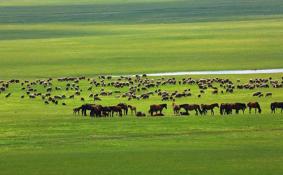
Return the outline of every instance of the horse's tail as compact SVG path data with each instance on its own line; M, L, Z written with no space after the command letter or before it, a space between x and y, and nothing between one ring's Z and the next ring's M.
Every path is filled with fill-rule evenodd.
M270 107L272 112L274 112L275 108L275 104L273 103L271 103Z

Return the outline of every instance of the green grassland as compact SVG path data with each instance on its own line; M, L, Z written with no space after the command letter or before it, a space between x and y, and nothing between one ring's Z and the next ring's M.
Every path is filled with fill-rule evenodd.
M1 61L0 68L0 77L7 78L13 78L56 77L74 75L126 74L173 71L244 69L283 68L282 58L283 2L278 0L269 1L255 0L250 1L230 0L206 0L198 1L190 0L188 1L154 1L150 2L132 1L110 1L106 3L99 1L84 1L80 4L64 1L4 1L0 7L0 57Z
M87 101L81 102L79 96L72 100L60 101L59 105L45 105L40 98L32 99L19 99L23 92L18 85L12 85L6 93L0 95L0 162L1 174L119 174L251 174L280 174L283 170L281 164L283 157L282 129L283 125L282 113L271 114L269 108L270 102L279 101L283 98L282 89L273 89L235 90L234 94L226 94L212 95L209 88L201 98L196 98L199 91L197 85L167 85L159 88L171 92L176 90L181 91L190 87L193 97L177 99L176 103L187 103L240 102L259 101L264 111L261 115L256 114L234 115L222 117L217 109L215 116L195 116L193 111L189 117L174 116L171 106L171 102L167 102L170 107L164 111L166 117L157 118L153 117L137 118L131 115L121 118L117 117L111 118L92 118L72 115L72 109L84 103L93 103L92 99L88 98L88 94L100 92L100 88L94 88L91 92L86 90L89 86L87 81L81 81L79 85L83 91L82 95ZM147 111L150 104L161 103L160 97L155 95L148 100L135 100L129 101L123 98L118 98L114 96L102 97L101 105L113 105L120 102L124 102L137 106L138 110ZM282 74L275 74L271 75L221 75L216 77L231 79L234 83L239 79L241 84L246 83L251 78L268 78L272 76L274 80L282 80ZM261 98L252 97L253 91L272 92L274 97ZM73 94L62 90L57 90L54 94ZM66 83L61 83L54 81L52 85L64 87ZM193 78L209 78L217 76L193 76ZM104 91L114 91L114 87L106 87ZM4 95L12 91L12 96L6 99ZM44 92L43 87L37 86L38 92ZM128 88L122 88L120 92L126 92ZM66 102L68 106L61 106L61 102ZM220 88L218 84L213 85ZM181 75L178 79L184 78Z
M205 70L261 69L283 68L283 1L278 0L143 0L7 0L0 0L0 80L16 79L27 80L34 80L38 78L73 76L82 75L92 77L102 74L123 75L141 73ZM81 102L77 96L74 100L61 100L59 105L45 105L41 99L20 98L23 93L18 85L12 85L7 92L0 94L0 175L101 174L171 175L180 174L232 174L265 175L282 174L283 148L283 122L282 113L271 114L269 108L270 102L283 100L282 89L273 89L237 90L232 94L211 95L211 88L200 98L196 98L199 91L196 86L165 86L161 88L171 92L190 88L194 96L176 100L178 104L183 103L242 102L257 101L262 105L263 111L262 115L254 114L220 116L218 109L215 116L195 116L193 112L189 117L173 116L170 101L168 110L164 111L167 117L153 118L155 117L137 118L133 116L108 118L85 118L72 116L72 109L84 103L93 102L86 90L89 85L84 80L80 85L85 102ZM124 102L137 106L138 110L146 112L150 104L161 103L160 97L154 96L148 100L142 101L121 99L114 96L103 97L102 106ZM270 76L281 81L282 74L263 75L219 75L220 78L240 79L242 83L257 77L266 78ZM251 97L255 91L272 92L274 96L266 98ZM72 94L62 90L54 94ZM204 78L216 76L192 76L196 78ZM63 86L66 84L57 82L53 85ZM5 98L8 91L12 93L11 97ZM122 88L121 92L126 92L128 88ZM114 90L107 86L106 91ZM68 106L61 106L64 101ZM95 88L94 93L101 89ZM37 87L42 92L43 87Z

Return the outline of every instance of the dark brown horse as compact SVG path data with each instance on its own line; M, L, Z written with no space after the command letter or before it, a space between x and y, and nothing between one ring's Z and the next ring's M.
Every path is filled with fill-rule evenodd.
M116 106L120 106L123 111L124 111L124 115L128 115L128 105L124 103L120 103Z
M102 111L103 107L100 105L92 105L91 112L90 111L90 116L92 117L96 116L94 117L101 117L102 115Z
M167 104L158 104L160 105L153 104L155 105L150 105L150 108L148 112L151 114L152 117L155 111L156 115L159 111L159 115L160 113L161 115L164 108L167 109Z
M146 115L146 114L140 111L139 110L136 114L137 117L145 117Z
M109 107L111 110L111 115L113 118L114 114L115 113L117 113L121 118L123 113L122 112L122 107L120 106L109 106Z
M201 105L195 104L181 104L180 107L180 109L184 109L188 115L189 113L189 111L193 111L193 109L196 113L196 115L201 114L202 114L202 112L200 106Z
M215 107L219 108L219 104L218 103L215 103L211 104L201 104L202 113L205 115L206 115L208 110L212 111L211 112L211 115L214 115L214 108L217 108Z
M273 104L272 102L270 106L271 108L271 112L274 113L275 113L277 108L281 109L281 114L283 110L283 102L273 102Z
M220 106L220 114L223 115L228 114L226 115L232 114L232 105L228 103L222 103Z
M180 105L175 104L174 102L172 105L174 114L177 115L179 114L180 110Z
M250 114L253 107L255 109L255 113L257 113L257 110L260 115L262 111L259 103L257 102L249 102L247 105L249 109L249 112Z
M73 110L73 114L76 115L78 114L79 116L80 110L83 108L80 107L75 108Z
M135 114L136 116L136 110L137 110L135 106L129 105L128 106L128 107L131 111L131 115Z
M87 112L86 114L87 110L91 110L90 111L94 108L92 107L96 105L94 104L85 104L81 106L81 107L82 116L87 116Z
M111 108L107 106L103 106L102 109L102 115L105 117L110 117L111 115Z
M247 108L246 104L244 103L222 103L220 106L220 114L223 115L228 114L226 115L232 114L232 111L235 110L236 114L239 114L240 109L244 114L246 108Z

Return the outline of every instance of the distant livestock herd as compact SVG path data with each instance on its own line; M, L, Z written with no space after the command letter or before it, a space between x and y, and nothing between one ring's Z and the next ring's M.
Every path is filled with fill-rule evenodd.
M168 101L173 102L172 107L175 115L189 115L189 111L194 111L198 115L205 115L210 111L213 116L215 108L219 108L222 115L232 114L234 110L236 114L240 111L244 112L246 108L253 109L258 113L262 111L260 104L256 102L247 104L241 103L205 104L178 104L174 103L179 99L186 98L201 98L209 93L214 96L221 95L227 95L232 94L236 91L240 91L247 90L251 98L266 98L271 99L275 94L266 91L265 89L274 88L278 89L283 87L283 77L276 80L271 77L267 78L261 78L249 79L247 83L242 83L239 78L236 83L229 79L225 78L201 78L197 79L189 77L180 78L180 79L172 77L151 78L145 75L127 76L122 76L115 78L111 76L99 76L94 78L78 77L65 77L56 79L52 78L32 80L18 80L14 79L6 81L0 79L0 94L4 94L6 99L19 94L19 98L23 99L28 98L32 100L37 99L42 100L44 104L48 105L53 104L58 105L60 104L64 106L73 104L72 100L79 100L85 104L73 110L75 114L81 113L86 116L86 111L90 111L90 116L101 116L128 115L127 111L131 110L134 115L141 116L145 116L148 114L152 116L165 115L161 112L167 108ZM133 106L125 104L125 101L133 101L137 102L143 100L147 100L153 97L157 97L163 104L150 105L149 109L146 113L139 111ZM104 97L111 97L119 100L120 104L111 106L106 106L98 105L97 102L104 100ZM277 108L282 110L283 102L270 103L270 109L274 114ZM13 94L14 84L17 84L20 89L16 95ZM192 86L198 87L191 91Z
M183 116L190 115L189 111L195 111L195 115L207 115L208 111L210 111L211 115L214 115L214 109L219 108L221 115L228 115L233 114L233 111L235 111L235 114L239 114L241 110L243 114L248 107L250 114L254 108L255 113L261 114L262 110L258 102L250 102L246 104L244 103L223 103L219 105L218 103L210 104L200 104L202 105L194 104L182 104L178 105L173 102L172 107L174 115ZM79 107L73 109L73 114L76 115L82 114L82 116L87 116L87 111L90 111L90 117L112 117L116 115L121 117L124 115L128 115L128 111L130 110L132 115L139 117L144 117L148 114L137 110L137 108L131 105L127 105L126 103L120 103L113 106L104 106L96 104L85 104ZM165 109L167 109L167 104L158 104L150 105L148 112L151 116L164 116L163 111ZM275 113L277 109L281 110L281 114L283 110L283 102L274 102L270 104L271 113Z

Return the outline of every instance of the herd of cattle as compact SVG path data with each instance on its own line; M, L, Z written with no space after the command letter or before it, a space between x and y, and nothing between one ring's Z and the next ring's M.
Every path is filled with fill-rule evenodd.
M175 115L181 116L190 115L189 111L195 111L195 115L206 115L210 110L211 115L214 115L214 109L219 107L221 115L229 115L233 113L234 110L237 115L241 110L243 114L248 107L250 114L254 108L255 113L261 114L262 110L258 102L250 102L246 104L244 103L223 103L219 105L218 103L210 104L200 104L202 105L194 104L182 104L178 105L174 103L172 104L172 108ZM81 106L73 109L73 115L79 115L81 111L82 116L87 116L87 111L90 111L90 117L113 117L116 113L116 115L121 117L124 115L128 115L128 111L130 110L132 115L139 117L145 117L146 113L137 110L137 108L131 105L127 105L126 103L120 103L113 106L104 106L96 104L84 104ZM167 109L167 105L165 102L164 104L150 105L148 113L152 116L164 116L163 111L165 109ZM275 113L277 109L280 109L282 114L283 108L283 102L275 102L270 104L271 113Z
M176 99L192 97L200 98L209 93L213 95L226 94L231 94L237 91L247 90L255 98L270 98L274 94L261 89L276 88L283 88L283 78L275 80L272 77L268 78L262 78L250 79L247 83L243 83L239 80L235 83L229 79L223 78L214 78L196 79L189 77L178 79L173 77L169 78L151 78L145 75L127 76L123 76L115 78L111 76L99 76L95 78L77 77L67 77L54 79L52 78L33 80L18 80L14 79L6 81L0 80L0 95L3 94L7 99L14 95L12 90L14 85L19 84L21 94L18 98L41 99L46 105L53 104L58 105L60 104L65 106L71 104L70 100L79 100L83 103L91 101L95 103L104 99L105 96L112 96L120 101L142 100L146 100L154 96L160 98L160 101L169 101L173 102L174 114L187 115L192 108L198 114L206 114L208 110L214 112L214 108L219 108L221 114L231 114L234 109L237 113L247 108L255 108L260 114L261 110L259 103L253 103L245 104L241 103L227 104L194 105L184 104L179 105L175 104ZM133 109L135 112L135 107L126 105L122 103L118 105L104 107L100 105L83 105L76 110L82 110L84 115L86 110L91 110L91 115L104 116L112 115L116 113L121 116L121 110L128 111L126 108ZM151 105L149 111L150 115L163 115L161 109L167 108L167 105ZM278 102L270 105L273 112L278 108L282 109L282 103ZM182 86L181 90L170 91L165 89L171 86ZM198 92L192 92L189 86L194 86L198 87ZM137 115L145 116L145 113L138 111ZM82 81L84 81L84 86L80 86ZM11 86L13 87L11 91Z

